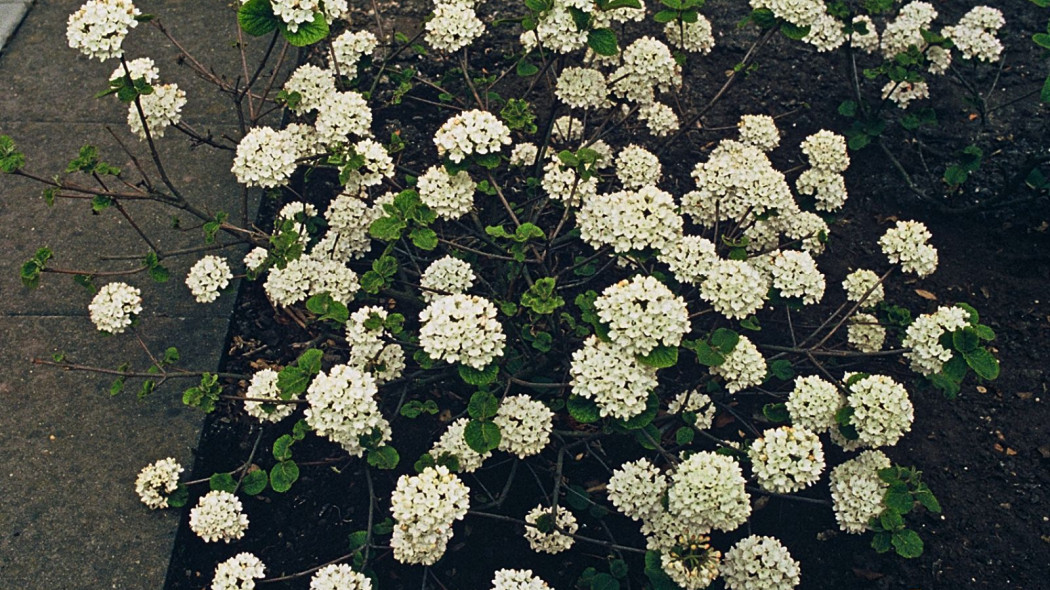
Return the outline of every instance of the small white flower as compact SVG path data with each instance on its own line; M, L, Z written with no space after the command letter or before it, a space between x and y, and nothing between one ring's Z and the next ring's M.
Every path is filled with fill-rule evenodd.
M256 586L255 579L261 579L265 577L265 565L252 553L243 552L217 565L211 586L211 590L254 590Z
M888 230L879 240L879 244L891 263L900 263L902 271L913 273L922 278L935 272L938 261L938 254L936 249L927 242L933 236L923 223L912 221L897 221L895 227Z
M539 505L530 511L525 517L525 521L532 526L525 527L525 537L533 551L554 554L568 550L574 544L574 539L569 535L574 533L578 530L579 526L574 515L564 507L558 507L556 516L552 517L551 509Z
M135 488L142 502L152 509L168 508L168 496L178 488L179 474L185 470L174 458L168 458L159 460L143 468L136 479Z
M791 590L800 583L800 570L798 562L793 559L787 549L775 538L752 535L739 541L726 553L722 564L721 573L725 581L727 590Z
M738 124L741 142L754 146L763 151L767 152L777 147L780 141L780 135L773 118L767 115L743 115Z
M190 512L189 524L192 531L207 542L223 541L228 542L242 538L248 527L249 521L243 510L241 502L235 495L225 491L214 490L201 497L198 503Z
M745 481L738 463L733 458L702 450L691 455L679 464L671 476L668 494L668 512L689 527L700 530L714 529L727 532L735 529L746 521L751 512L750 500L745 488Z
M503 398L493 422L500 428L501 438L498 448L522 458L540 453L548 445L553 427L552 421L554 414L545 404L526 395L516 395Z
M98 330L114 334L123 333L132 323L135 315L142 311L141 290L121 282L106 284L96 293L88 307L91 321L95 324Z
M460 294L437 297L420 313L419 318L422 325L419 332L419 344L429 356L437 360L444 360L450 363L461 363L480 370L502 355L506 338L502 327L496 317L496 308L489 300L476 296Z
M233 274L225 259L214 255L209 255L202 258L190 268L186 281L188 287L198 302L207 303L215 301L219 296L221 290L228 286Z
M756 439L748 451L753 471L758 482L764 489L777 493L786 494L796 492L813 484L819 479L825 465L823 449L819 438L815 433L804 428L793 428L788 425L778 428L765 430L762 437Z
M834 468L830 476L830 486L834 512L841 530L851 533L864 533L868 528L868 522L882 512L884 491L888 485L879 478L878 470L890 467L891 463L888 457L880 450L868 450Z
M417 187L421 201L433 210L439 218L450 220L458 219L468 212L473 205L474 193L477 185L464 169L451 176L443 166L436 165L430 167L423 175L419 177Z
M309 590L372 590L372 580L360 572L355 572L348 564L330 564L319 569L311 578Z
M440 559L453 535L452 524L457 520L461 520L469 509L469 488L454 474L450 473L445 466L426 467L420 474L414 476L402 475L390 497L392 515L396 523L391 541L395 560L401 563L431 565Z
M510 129L497 117L489 112L480 110L464 111L448 120L435 133L434 140L440 157L447 157L453 162L459 163L467 156L475 154L481 155L499 152L503 145L511 145Z

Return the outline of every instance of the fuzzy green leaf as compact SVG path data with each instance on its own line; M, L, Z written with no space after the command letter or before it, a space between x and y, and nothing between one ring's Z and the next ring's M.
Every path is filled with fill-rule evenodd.
M588 32L587 44L595 53L605 56L615 56L619 51L616 35L611 29L604 28L594 29Z
M467 408L470 417L479 420L485 420L493 418L498 411L500 403L498 399L491 393L483 391L478 391L472 395Z
M486 422L475 420L471 420L466 426L464 430L464 439L471 448L475 451L482 454L493 450L497 448L501 440L501 433L498 425L492 422Z
M214 473L209 480L210 489L213 491L225 491L234 494L237 488L237 483L230 473Z
M300 474L298 465L292 460L278 462L271 470L270 475L270 486L275 492L282 493L287 492L298 479Z
M910 529L904 529L893 534L892 539L892 543L898 555L909 559L918 557L923 553L924 547L923 541L916 532Z
M985 348L979 348L969 353L964 353L964 357L967 363L974 371L980 377L987 380L994 380L999 376L1000 368L998 360Z
M270 0L250 0L239 8L237 18L239 24L242 30L249 35L256 36L264 35L274 30L280 22L273 12Z
M400 459L398 452L393 446L385 445L369 451L367 455L367 460L368 464L379 469L386 470L391 470L397 467Z
M678 347L659 345L645 355L639 355L636 357L639 362L645 365L656 368L668 368L676 365L678 360Z
M257 469L248 473L241 482L242 490L245 494L254 496L263 492L268 484L268 473L263 469Z
M570 395L566 403L567 408L571 417L578 422L584 424L596 422L600 419L600 413L596 403L592 400L576 395Z

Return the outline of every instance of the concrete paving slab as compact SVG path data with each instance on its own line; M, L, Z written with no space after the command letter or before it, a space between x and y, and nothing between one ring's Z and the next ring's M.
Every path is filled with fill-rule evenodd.
M0 0L0 51L2 51L7 42L18 28L32 3L32 0Z
M180 516L176 510L151 511L140 502L133 489L138 470L157 459L172 456L189 469L193 460L191 451L199 435L202 414L182 407L180 391L189 385L187 379L165 383L146 402L137 400L133 389L113 398L107 392L112 376L35 366L29 360L66 351L70 361L111 367L122 358L140 368L149 361L131 334L107 338L84 325L83 318L41 317L0 317L0 365L6 369L0 374L0 429L9 434L0 471L0 489L4 499L0 515L0 579L6 588L37 589L161 588ZM138 331L149 346L160 350L174 344L183 356L179 366L213 369L222 347L228 322L203 319L154 319L144 320Z

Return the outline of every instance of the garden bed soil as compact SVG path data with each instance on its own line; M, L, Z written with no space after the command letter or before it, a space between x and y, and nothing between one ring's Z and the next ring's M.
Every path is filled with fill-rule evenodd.
M910 385L916 418L911 432L888 453L897 464L917 466L944 508L940 515L920 511L911 521L926 543L922 557L909 560L873 552L869 537L840 533L830 508L772 498L754 513L750 527L758 534L777 534L802 566L802 589L978 588L1029 589L1045 586L1050 554L1050 421L1047 363L1050 340L1050 213L1045 195L1023 190L1001 194L1019 162L1045 148L1043 109L1033 99L998 108L982 123L959 93L936 102L941 125L924 133L925 149L906 141L887 142L926 199L910 189L893 162L875 146L854 153L846 181L852 197L833 225L827 252L817 261L829 278L828 293L839 288L830 280L856 268L885 268L876 240L897 219L918 219L928 224L941 259L937 273L923 280L897 278L888 283L888 298L921 314L958 301L972 303L998 335L993 344L1003 367L999 380L979 384L971 374L957 400L948 400L931 388ZM251 522L247 538L232 544L205 544L182 524L168 577L167 590L207 587L216 563L242 551L252 551L266 562L268 578L306 570L347 553L348 534L366 527L369 495L359 459L349 459L335 446L311 435L294 449L303 462L301 477L290 492L243 499ZM743 113L775 114L784 139L772 160L783 171L802 162L794 146L820 127L842 132L849 121L834 114L839 103L851 97L845 63L823 71L813 51L776 37L760 56L758 69L738 82L702 122L705 126L664 156L666 175L686 180L690 169ZM396 565L389 550L379 550L372 562L382 588L489 588L492 572L500 567L529 568L559 589L571 588L585 567L608 571L608 550L579 544L565 555L531 553L518 525L470 516L455 525L455 535L444 558L432 568ZM291 362L314 337L269 305L259 283L245 282L233 321L225 372L246 373ZM998 75L992 104L1004 105L1038 86L1047 66L1023 38L1044 28L1047 14L1022 1L1002 5L1007 21L1005 62ZM198 450L194 478L234 469L250 454L261 428L231 401L209 416ZM703 11L725 35L712 56L701 59L682 95L683 104L703 104L758 33L732 29L740 15L739 3L711 1ZM404 473L444 427L449 415L423 416L411 421L399 416L392 425L403 462L395 472L373 470L376 496L387 499L398 474ZM949 193L939 179L944 166L925 168L934 151L952 153L972 142L981 144L988 161L961 190ZM375 116L381 137L393 126L422 146L435 117L408 100ZM520 518L540 498L529 466L520 465L516 483L499 511ZM475 492L498 494L513 464L509 456L498 452L481 473L464 478ZM615 514L604 519L619 544L642 546L637 524ZM605 473L587 465L596 458L582 455L574 475L580 485L599 487ZM273 438L291 429L292 419L262 433L257 460L263 464ZM434 389L424 392L443 407L465 403L460 393ZM600 520L582 513L580 534L605 538ZM555 455L548 452L529 460L539 472L552 469ZM640 556L625 553L637 589L642 569ZM266 588L307 588L308 575ZM940 2L937 7L952 21L965 9ZM904 363L888 362L887 371L905 375ZM826 497L826 477L810 495ZM617 455L616 442L596 452ZM733 435L731 420L715 433ZM951 208L977 208L965 214L946 213ZM377 522L387 516L384 503L374 515ZM617 141L630 141L629 129ZM307 462L332 457L317 466ZM1024 204L998 207L1020 199Z

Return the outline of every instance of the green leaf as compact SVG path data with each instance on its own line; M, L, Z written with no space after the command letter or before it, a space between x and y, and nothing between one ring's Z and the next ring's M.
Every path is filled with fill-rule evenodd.
M290 434L286 434L279 437L274 441L272 449L275 460L280 461L285 461L292 458L292 454L291 447L295 442Z
M474 161L480 166L487 169L493 169L498 168L502 160L500 155L498 152L474 156ZM494 189L492 194L495 194Z
M752 315L753 316L749 316L740 322L740 326L745 329L752 331L761 331L761 327L758 321L756 316Z
M739 334L732 330L724 328L719 328L714 331L710 338L710 345L716 348L725 355L730 354L739 342Z
M4 135L0 137L0 169L5 173L13 173L23 167L25 163L25 156L21 152L17 151L14 141L10 136Z
M645 365L656 368L668 368L676 365L678 360L678 348L670 346L658 345L646 355L639 355L636 357L639 362Z
M1040 101L1044 103L1050 103L1050 75L1045 80L1040 93Z
M475 420L471 420L466 426L464 430L464 439L473 450L481 454L491 451L497 448L501 440L501 433L498 425L492 422L486 422Z
M102 195L95 195L91 201L91 209L94 214L98 214L112 205L113 201L110 197Z
M695 436L695 432L693 428L689 426L682 426L677 429L675 433L675 439L677 444L681 446L687 445L691 443Z
M629 571L627 563L621 559L616 559L609 563L610 574L619 579L622 579L626 577Z
M323 351L315 348L311 348L302 353L297 360L298 367L311 376L320 372L321 368L321 363L323 356Z
M892 533L879 531L873 536L871 544L872 548L878 553L882 554L887 552L891 549L892 545L891 546Z
M891 488L887 489L884 495L884 503L886 507L901 514L905 514L911 511L914 505L914 500L905 485L905 490L898 490Z
M252 496L262 493L265 489L268 483L268 473L263 469L256 469L248 473L241 482L242 490L245 494Z
M486 385L495 382L498 376L500 366L496 363L492 363L481 370L476 369L467 365L458 365L458 373L461 379L467 384L477 386Z
M625 421L619 421L623 427L629 430L635 430L643 428L649 425L656 416L659 409L659 399L655 392L650 392L646 404L645 410Z
M316 12L312 21L308 23L300 23L296 32L290 32L283 21L278 23L278 25L284 38L292 45L298 47L304 47L318 42L326 38L329 34L329 27L325 19L324 14L320 12Z
M395 217L386 216L376 220L369 226L369 233L372 238L386 242L395 241L400 238L402 231L408 226L404 221Z
M330 320L340 324L345 324L348 320L349 316L349 312L346 306L342 303L333 299L326 291L312 296L306 300L306 306L309 311L319 316L318 320Z
M904 520L900 512L892 508L887 508L879 515L879 522L883 529L889 531L898 531L904 527Z
M725 362L725 355L717 349L711 347L706 341L698 341L694 350L696 354L698 363L710 367L719 366Z
M644 564L645 562L644 572L652 587L652 590L679 590L679 586L673 582L663 569L662 564L661 557L659 552L650 550L645 553Z
M920 483L915 493L915 497L928 511L935 513L940 513L942 508L937 499L925 483Z
M904 529L893 534L892 539L892 543L898 555L905 558L915 558L919 556L923 553L924 547L922 540L916 532L910 529Z
M409 235L410 239L415 246L423 250L428 251L434 250L438 244L438 237L435 231L426 226L422 228L414 228Z
M994 340L996 336L994 330L988 326L983 324L980 324L974 327L975 332L980 339L984 341L989 341Z
M348 550L353 551L364 546L368 538L368 530L360 530L351 533L348 537Z
M213 491L225 491L231 493L235 493L237 488L237 483L230 473L214 473L209 480L210 489Z
M783 381L788 381L794 379L794 372L790 361L786 359L777 359L769 363L768 369L771 376Z
M516 74L520 77L529 77L539 72L539 68L535 65L523 59L516 65Z
M967 363L979 377L988 380L994 380L999 376L1000 368L998 360L985 348L979 348L969 353L964 353L964 357Z
M242 30L249 35L256 36L264 35L274 30L280 22L273 12L270 0L250 0L239 8L237 18L239 24Z
M616 35L611 29L606 28L592 29L588 33L587 45L598 55L609 56L614 56L619 52Z
M187 504L189 495L187 486L183 484L179 483L175 491L168 495L167 498L168 506L174 508L179 508L183 507Z
M790 418L790 416L785 403L768 403L763 406L762 411L764 417L774 423L787 422Z
M294 424L293 427L292 436L293 440L298 441L303 440L308 432L312 430L309 424L305 420L301 419Z
M592 423L598 421L600 417L599 409L594 401L578 395L570 395L566 403L566 406L571 417L578 422L584 424Z
M750 15L750 20L763 29L768 29L774 27L778 22L776 17L771 10L765 8L753 10Z
M790 39L795 40L801 40L809 34L811 28L808 26L800 27L787 22L783 22L780 27L781 33Z
M653 16L654 21L658 23L667 23L677 19L679 14L673 10L661 10Z
M418 473L422 473L426 468L435 466L436 464L434 457L428 453L424 453L413 465L413 469Z
M306 391L312 377L300 368L295 366L287 366L278 373L278 379L277 383L281 399L289 399Z
M282 493L287 492L298 479L300 474L298 465L292 460L278 462L271 470L270 475L270 486L275 492Z
M603 572L595 575L591 582L590 586L591 590L620 590L620 582L611 575Z
M473 394L468 404L467 410L470 417L479 420L485 420L493 418L497 413L499 408L500 402L493 394L483 391L478 391Z
M1032 40L1038 45L1046 49L1050 49L1050 34L1044 33L1037 33L1033 35Z
M972 352L978 348L980 340L975 330L970 327L965 327L952 333L952 343L954 348L965 355Z
M368 464L379 469L386 470L391 470L397 467L400 459L398 452L392 445L385 445L369 451L367 455L367 460Z
M837 110L839 114L848 117L853 117L856 115L858 108L858 104L853 101L848 100L841 102Z

